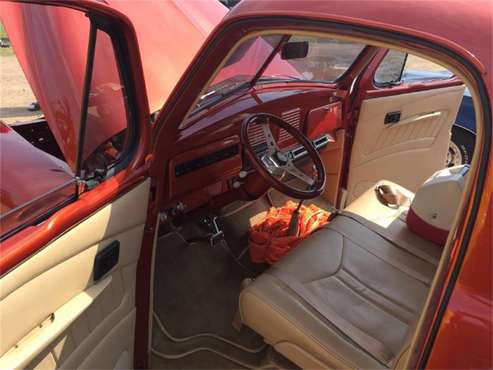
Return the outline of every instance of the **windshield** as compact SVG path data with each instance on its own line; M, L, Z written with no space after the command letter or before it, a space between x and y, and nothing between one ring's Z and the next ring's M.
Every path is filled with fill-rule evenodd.
M304 43L307 47L307 52L304 57L292 58L287 61L298 74L292 73L284 77L296 78L300 78L306 81L311 81L333 83L343 76L364 49L365 45L346 41L328 38L292 35L289 39L288 43ZM267 69L263 75L264 78L270 76Z
M203 91L192 113L212 105L234 92L258 83L266 83L280 81L299 81L332 83L337 80L349 69L366 45L327 38L298 36L294 35L269 35L267 36L258 36L244 41L228 58L214 79ZM284 51L291 45L291 53Z
M232 91L241 86L249 84L268 60L268 59L278 46L282 39L283 35L259 36L248 40L241 44L230 56L214 79L204 91L199 99L197 106L199 108L212 102L228 94Z

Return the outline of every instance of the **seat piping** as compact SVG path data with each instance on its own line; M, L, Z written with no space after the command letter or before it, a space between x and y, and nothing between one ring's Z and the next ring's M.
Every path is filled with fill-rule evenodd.
M328 306L320 304L314 295L300 283L289 275L281 271L277 270L275 276L302 299L308 303L315 310L334 325L338 329L349 338L383 365L388 366L393 357L392 353L378 340L370 336L343 318Z
M405 242L401 240L399 244L394 241L391 236L386 233L384 229L370 222L366 219L360 216L350 212L344 211L340 211L337 215L343 216L349 218L375 233L385 240L398 248L403 249L426 262L436 266L438 265L438 261L434 258L428 255L417 249L409 243ZM330 228L330 224L326 227ZM341 230L336 230L339 232Z

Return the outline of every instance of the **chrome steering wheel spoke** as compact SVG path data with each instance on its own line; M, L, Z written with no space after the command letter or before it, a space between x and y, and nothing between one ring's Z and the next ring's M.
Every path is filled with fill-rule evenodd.
M307 175L302 171L296 167L292 161L293 160L288 160L288 161L285 165L281 166L282 169L293 176L299 179L305 183L310 187L314 185L315 181L313 178Z
M266 141L267 147L267 153L270 157L271 156L280 150L269 126L269 121L260 124Z
M265 181L265 183L259 183L258 189L259 195L265 186L271 186L290 197L298 199L311 199L321 194L325 188L326 176L324 165L312 141L300 131L281 118L268 113L258 113L246 116L242 123L240 140L248 159L252 166ZM303 157L307 154L313 162L315 173L311 176L302 171L294 162L296 156L300 157L300 152L290 149L292 145L285 141L286 147L282 151L276 137L271 130L272 125L285 131L304 147ZM286 181L287 174L299 180L306 187L292 184ZM260 125L254 133L248 130L254 126Z

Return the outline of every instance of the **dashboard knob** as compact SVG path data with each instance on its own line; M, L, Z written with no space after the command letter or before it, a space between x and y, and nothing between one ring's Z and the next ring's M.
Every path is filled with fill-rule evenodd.
M247 171L243 170L241 170L238 175L239 178L242 179L246 178L248 174Z
M232 185L233 188L236 189L240 188L241 184L239 181L234 181Z

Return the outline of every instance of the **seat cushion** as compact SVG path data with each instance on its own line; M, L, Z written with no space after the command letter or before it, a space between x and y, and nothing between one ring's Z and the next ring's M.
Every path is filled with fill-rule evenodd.
M407 234L407 230L394 231L398 237L393 241L382 231L383 227L369 222L361 222L362 216L348 213L336 217L329 225L313 234L294 251L244 289L240 296L240 311L243 322L264 337L266 341L292 361L303 368L386 368L394 366L418 317L430 286L441 251L439 247L416 236ZM341 326L341 321L384 348L385 357L380 353L372 353L371 348L361 341L362 336L354 336ZM337 317L327 313L335 313Z
M405 216L414 197L414 193L397 184L386 180L381 180L376 185L365 192L346 207L345 211L358 215L366 219L379 226L386 228L397 220L401 220L401 222L405 222ZM375 188L381 185L386 185L409 199L410 200L397 208L388 207L388 206L379 201L375 193ZM403 228L397 225L397 229L401 229Z

